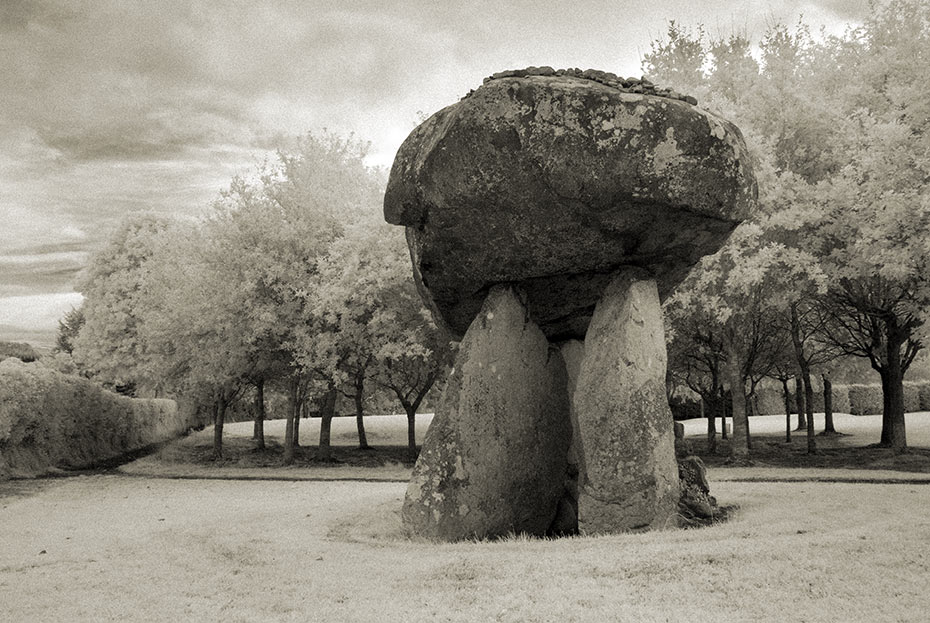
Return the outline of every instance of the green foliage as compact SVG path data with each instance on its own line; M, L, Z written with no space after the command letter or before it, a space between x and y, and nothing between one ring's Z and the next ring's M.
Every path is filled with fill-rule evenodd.
M874 385L852 384L847 387L849 399L849 412L853 415L871 415L881 413L883 409L882 389L881 385Z
M757 387L754 403L760 415L770 415L785 414L785 409L783 391L780 387ZM791 413L796 412L795 404L792 402L791 407ZM793 401L794 397L792 393L791 397Z
M848 388L848 386L834 384L832 387L832 395L833 401L832 405L834 413L850 413L851 406Z
M39 356L31 345L27 343L23 343L4 341L0 341L0 361L9 358L15 358L27 363L38 360Z
M849 398L849 413L856 415L872 415L882 413L883 407L882 386L878 384L852 384L847 387ZM906 413L910 413L927 410L927 406L930 406L930 382L905 382L903 386L904 390L904 409ZM839 408L835 406L835 411L842 412ZM844 386L834 386L834 391L838 388Z
M748 42L740 35L709 41L700 28L696 32L671 24L666 40L654 44L643 65L653 80L694 93L706 107L734 121L744 132L759 182L760 216L750 227L760 228L753 245L746 247L746 237L736 236L720 256L730 255L735 261L702 263L700 270L716 274L691 279L684 287L696 292L680 295L700 303L682 308L690 314L704 309L700 327L716 317L718 326L731 323L730 335L753 336L752 324L765 312L791 329L795 366L805 370L840 353L864 357L895 388L927 339L926 309L930 309L930 185L930 106L924 92L930 79L930 2L926 0L896 0L874 4L866 22L838 37L813 36L803 22L792 28L775 23L759 41L760 63L751 58ZM891 400L882 442L900 449L904 447L903 406ZM767 283L766 307L747 293ZM736 349L723 338L724 348L746 360L747 349ZM791 371L787 361L775 364L781 376ZM670 315L672 329L683 320L678 312ZM784 260L771 261L772 253L780 254Z
M37 363L25 364L11 358L0 363L0 478L11 475L41 473L51 467L77 467L93 463L176 435L186 429L189 423L172 400L139 400L116 395L85 379L56 372Z
M71 355L73 351L74 342L85 321L83 307L70 309L58 323L59 327L54 352L59 352Z
M106 245L91 260L87 275L79 287L84 297L83 312L84 322L72 344L74 360L79 367L100 382L115 385L147 380L147 369L150 363L150 353L140 332L146 308L143 299L146 293L150 267L149 263L160 244L160 236L171 222L164 217L143 213L128 216L108 240Z
M920 411L930 411L930 382L918 382L916 385L918 389L918 406Z

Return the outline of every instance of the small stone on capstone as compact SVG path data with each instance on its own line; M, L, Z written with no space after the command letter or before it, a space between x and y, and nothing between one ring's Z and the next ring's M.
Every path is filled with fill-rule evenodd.
M691 105L695 105L696 106L698 102L696 98L692 96L688 95L687 95L683 97L684 101Z

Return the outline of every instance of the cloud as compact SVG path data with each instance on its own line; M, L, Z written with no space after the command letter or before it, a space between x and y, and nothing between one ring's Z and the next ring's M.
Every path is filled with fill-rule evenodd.
M76 292L67 292L52 294L36 294L24 296L13 296L0 298L0 324L25 331L39 331L58 326L58 320L73 308L80 307L84 298ZM0 339L10 339L1 335Z
M387 167L421 111L428 115L456 101L496 70L533 65L600 68L627 75L640 75L639 59L651 40L662 35L669 19L726 33L735 29L758 38L770 17L793 25L800 13L837 31L845 20L862 20L868 0L772 0L691 2L664 0L579 0L571 4L535 0L452 2L429 0L280 0L222 3L200 0L127 1L119 0L0 0L0 189L0 295L55 295L74 286L75 258L93 253L126 212L141 210L186 214L201 213L234 176L269 154L281 138L324 128L373 141L369 163ZM25 265L8 259L12 256L36 257Z
M32 295L37 292L48 293L70 293L78 276L87 264L89 253L84 249L70 250L60 248L50 251L45 249L19 254L0 255L0 297Z

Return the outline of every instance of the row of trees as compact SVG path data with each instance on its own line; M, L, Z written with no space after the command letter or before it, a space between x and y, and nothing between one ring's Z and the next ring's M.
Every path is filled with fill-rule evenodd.
M366 398L375 389L392 393L408 413L410 453L414 453L414 414L451 359L451 343L433 323L414 287L402 230L383 224L379 215L385 175L364 165L366 145L352 138L308 134L247 177L235 178L204 219L174 219L148 214L131 215L93 259L82 288L84 306L62 320L59 349L70 349L77 369L105 383L188 397L210 407L215 425L214 456L222 457L223 424L228 407L249 395L254 402L256 441L264 447L265 389L272 388L288 395L285 462L292 462L301 416L313 411L321 417L320 458L330 458L329 431L339 395L351 396L356 408L360 446L367 446L362 417Z
M726 247L700 264L666 306L672 376L696 389L716 411L725 386L731 390L734 421L733 453L741 458L750 451L745 401L763 377L799 379L806 399L810 452L814 451L811 374L842 355L865 358L881 378L884 400L881 444L903 452L906 447L902 378L924 344L930 287L930 102L925 93L930 74L930 0L896 0L874 5L866 23L839 36L812 35L807 27L771 26L754 56L748 37L738 34L717 38L670 23L667 39L654 42L644 61L644 72L653 80L695 95L704 106L732 120L743 130L760 184L760 214L739 228Z
M760 214L739 228L725 248L703 261L666 305L672 376L705 396L713 413L729 388L734 418L733 452L740 458L750 451L746 402L763 378L799 379L809 417L813 406L811 376L840 355L863 357L880 376L884 395L882 443L900 451L906 450L902 377L923 346L930 292L930 100L923 94L930 81L930 0L893 0L874 6L866 23L839 36L812 35L804 25L770 27L755 52L748 37L738 34L717 38L671 23L666 40L656 41L644 59L644 72L651 80L696 96L703 106L737 123L746 137L760 186ZM401 231L379 223L384 175L364 166L364 146L353 139L308 135L247 178L235 179L204 221L178 221L143 215L129 220L94 260L84 286L83 326L66 337L78 366L102 381L145 385L156 391L194 394L214 408L217 452L220 456L225 409L249 391L260 419L266 383L288 393L290 405L285 448L290 460L303 408L322 414L321 446L327 454L329 426L338 394L351 395L357 407L361 445L365 444L361 411L371 384L394 393L410 416L412 445L413 412L448 363L451 349L422 306L411 281ZM815 450L812 418L808 418L809 448Z

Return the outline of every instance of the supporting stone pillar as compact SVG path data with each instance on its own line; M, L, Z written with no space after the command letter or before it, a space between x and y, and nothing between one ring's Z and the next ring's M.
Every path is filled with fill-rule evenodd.
M540 329L529 319L525 304L509 286L495 286L462 340L456 361L415 467L401 514L407 534L448 541L499 536L522 532L542 536L550 530L565 489L567 458L571 434L566 368L559 350L551 346Z
M665 391L666 353L662 312L655 282L637 268L617 272L597 304L584 342L584 355L572 404L584 453L584 471L579 499L579 525L583 533L605 533L676 526L679 491L678 469L674 452L674 433Z

